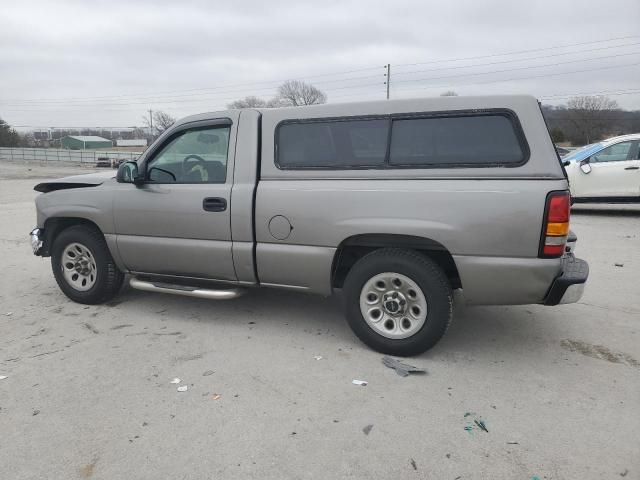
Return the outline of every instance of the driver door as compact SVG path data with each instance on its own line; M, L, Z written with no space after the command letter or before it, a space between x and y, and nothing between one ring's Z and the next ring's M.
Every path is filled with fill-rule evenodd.
M139 169L144 178L142 185L122 184L114 199L114 219L118 251L125 266L133 272L232 281L237 280L233 265L230 223L230 196L233 179L233 164L237 121L225 118L207 121L200 121L178 126L140 162Z

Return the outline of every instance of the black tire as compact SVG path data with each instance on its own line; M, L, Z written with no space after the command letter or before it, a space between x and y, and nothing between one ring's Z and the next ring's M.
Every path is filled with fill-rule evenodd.
M65 229L56 236L51 251L51 265L57 284L66 296L77 303L86 304L98 304L106 302L116 296L122 285L125 276L117 267L109 251L104 237L97 229L83 225L76 225ZM63 274L62 265L62 258L65 248L72 243L78 243L87 247L92 253L95 261L96 269L95 282L91 288L85 291L80 291L70 285Z
M349 272L344 284L344 291L347 321L358 338L371 348L379 352L396 356L413 356L424 352L433 347L445 334L451 322L452 316L452 290L448 280L441 268L429 258L415 251L392 248L384 248L372 252L358 260ZM392 272L406 276L418 285L426 299L427 307L427 317L421 328L415 333L407 338L397 339L388 338L375 331L364 318L360 308L360 297L362 289L371 278L385 272Z

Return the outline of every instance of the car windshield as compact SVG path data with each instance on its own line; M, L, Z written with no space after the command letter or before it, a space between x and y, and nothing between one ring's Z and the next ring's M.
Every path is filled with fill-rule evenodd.
M564 161L579 161L584 159L588 157L592 154L602 149L603 145L602 143L593 143L580 148L575 150L561 159Z

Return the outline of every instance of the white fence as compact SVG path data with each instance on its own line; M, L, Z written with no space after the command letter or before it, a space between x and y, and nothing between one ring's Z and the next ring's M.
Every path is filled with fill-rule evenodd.
M111 163L115 164L120 160L128 161L137 159L141 153L137 152L131 152L91 150L79 150L36 148L18 148L0 147L0 160L19 161L61 162L67 162L87 164L95 164L106 159Z

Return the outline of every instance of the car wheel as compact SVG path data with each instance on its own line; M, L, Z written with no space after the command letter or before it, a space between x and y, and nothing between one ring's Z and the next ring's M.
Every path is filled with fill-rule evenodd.
M86 304L97 304L105 302L113 298L119 291L123 283L124 275L116 266L101 233L95 229L84 225L76 225L63 230L54 240L51 255L52 270L59 287L67 297L76 302Z
M445 274L435 262L415 251L387 248L373 251L356 262L349 272L344 284L346 315L349 324L353 331L366 345L379 352L399 356L410 356L419 354L433 347L444 335L450 324L452 316L452 290Z

